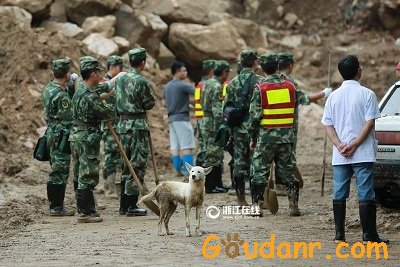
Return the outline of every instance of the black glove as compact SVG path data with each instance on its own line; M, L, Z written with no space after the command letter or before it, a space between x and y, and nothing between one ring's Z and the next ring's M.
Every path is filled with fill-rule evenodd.
M215 139L215 141L221 148L225 148L230 138L231 133L230 132L230 128L224 124L222 124L219 129Z

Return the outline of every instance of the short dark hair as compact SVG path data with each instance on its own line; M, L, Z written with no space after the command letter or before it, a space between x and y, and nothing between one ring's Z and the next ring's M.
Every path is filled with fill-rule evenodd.
M171 70L172 75L175 75L177 71L183 67L185 67L185 64L184 63L179 61L176 61L172 63L170 68Z
M223 73L223 72L227 70L218 69L216 70L214 70L214 74L215 76L220 77Z
M261 65L261 66L263 70L266 74L270 75L276 72L278 68L278 63L276 62L270 62L262 64Z
M91 73L96 72L99 70L95 68L93 69L81 70L81 76L84 81L88 80L90 77Z
M113 64L109 62L107 62L107 70L110 70L111 66L119 66L123 67L123 65L119 64Z
M285 61L286 62L281 61L280 63L279 61L279 70L286 70L289 66L289 65L294 63L295 62L291 62Z
M61 79L65 77L67 73L68 72L53 72L55 78L57 79Z
M243 68L249 68L253 67L254 62L258 59L248 59L240 61L241 64Z
M360 65L357 57L353 55L348 55L341 58L338 63L338 69L340 73L344 80L350 80L355 78L358 72Z
M129 59L130 65L134 68L135 68L139 67L142 62L147 60L145 59L135 59L131 58Z

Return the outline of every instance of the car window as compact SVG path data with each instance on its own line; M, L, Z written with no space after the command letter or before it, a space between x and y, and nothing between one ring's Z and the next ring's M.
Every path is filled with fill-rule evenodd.
M381 115L383 116L387 116L400 115L400 103L399 105L400 99L400 87L395 87L392 91L389 96L385 102L381 107Z

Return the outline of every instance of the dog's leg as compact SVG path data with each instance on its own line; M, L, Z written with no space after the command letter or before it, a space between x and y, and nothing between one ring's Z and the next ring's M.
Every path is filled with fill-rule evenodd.
M201 214L202 207L200 206L196 206L196 216L197 224L196 228L195 233L197 236L202 236L202 234L200 230L200 226Z
M171 217L175 211L177 207L178 206L174 203L170 203L168 211L166 216L164 220L165 227L167 235L173 235L174 233L169 231L169 226L168 228L169 221Z
M186 236L189 237L191 236L190 229L190 223L189 219L190 209L189 205L185 205L185 213L186 229Z
M158 233L161 237L162 236L166 234L163 234L162 229L162 223L166 215L168 208L168 206L166 204L162 203L160 203L160 214L158 224Z

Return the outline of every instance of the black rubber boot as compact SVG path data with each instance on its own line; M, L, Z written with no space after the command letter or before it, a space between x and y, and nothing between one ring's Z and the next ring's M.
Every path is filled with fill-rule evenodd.
M333 200L333 210L335 226L335 240L334 238L335 243L345 242L345 226L346 206L346 200Z
M376 205L375 201L371 200L368 200L364 201L359 201L359 209L360 219L363 231L363 235L362 238L364 243L367 243L368 241L382 243L380 242L389 243L389 241L390 240L379 237L376 227Z
M286 188L288 196L289 204L289 215L292 216L299 216L301 215L300 211L298 207L299 195L299 183L296 179L294 182L286 184Z
M234 182L237 199L238 205L241 206L248 206L248 204L245 197L245 178L243 177L234 176Z
M49 182L47 184L47 195L49 203L50 209L50 210L55 208L56 206L55 193L54 184L53 184Z
M142 208L137 207L138 195L126 195L126 199L128 204L127 213L126 211L126 216L130 217L131 216L146 216L147 214L147 210Z
M264 184L251 184L252 205L253 206L257 207L254 209L259 212L258 216L262 217L263 216L263 212L261 206L264 199L264 197L263 197L266 185Z
M100 217L94 215L93 212L93 201L94 203L93 192L88 188L86 189L77 189L76 193L76 197L78 209L78 223L88 223L101 222L103 219Z
M71 216L75 214L75 210L68 210L68 209L64 207L64 201L66 185L64 184L53 184L49 182L48 181L47 188L47 193L50 203L50 216Z
M218 192L214 192L215 185L214 170L215 167L213 167L213 168L210 173L209 172L206 176L205 183L205 191L207 194L216 193Z
M222 192L227 192L229 188L229 187L223 185L222 177L223 171L223 166L219 166L217 167L216 176L216 185L217 189L221 191Z
M121 181L120 186L120 201L119 214L122 215L126 215L127 210L127 206L126 199L127 195L125 193L125 181Z

